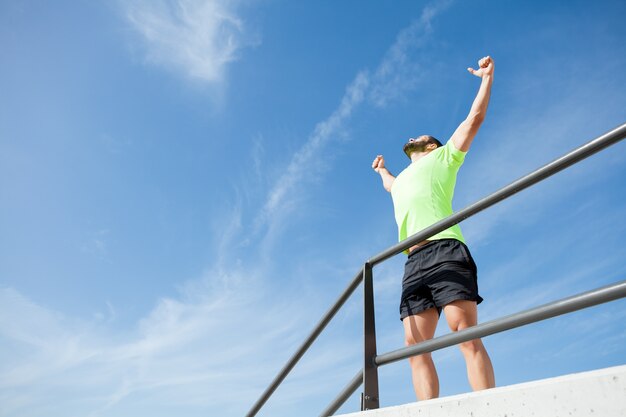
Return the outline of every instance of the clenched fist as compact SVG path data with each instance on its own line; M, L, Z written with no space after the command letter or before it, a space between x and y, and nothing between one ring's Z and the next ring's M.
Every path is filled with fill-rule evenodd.
M493 75L494 69L494 61L490 56L486 56L479 60L478 64L479 68L478 71L468 67L468 71L472 74L481 78L486 75Z
M385 168L385 163L384 159L382 155L377 155L372 164L372 168L373 168L375 172L379 173L381 169Z

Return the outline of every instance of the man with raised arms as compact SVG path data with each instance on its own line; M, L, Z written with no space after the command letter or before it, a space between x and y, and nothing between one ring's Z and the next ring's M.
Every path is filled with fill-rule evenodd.
M467 117L444 145L432 136L424 135L409 139L403 149L411 163L396 178L387 170L383 156L379 155L374 159L372 167L381 177L384 188L391 193L400 241L453 214L452 203L457 173L486 115L494 73L494 60L488 56L479 61L477 70L468 67L468 72L482 79L480 87ZM433 338L439 317L442 311L451 330L458 331L477 324L477 305L483 300L478 293L476 266L467 247L459 226L455 225L409 248L403 280L399 314L404 327L406 346ZM468 379L473 391L495 387L494 371L488 354L480 338L460 344L460 348L466 362ZM416 397L421 400L439 397L439 384L438 377L430 352L409 358Z

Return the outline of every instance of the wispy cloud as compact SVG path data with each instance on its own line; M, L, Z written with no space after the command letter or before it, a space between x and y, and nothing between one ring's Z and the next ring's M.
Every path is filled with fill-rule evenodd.
M222 0L134 0L124 3L126 16L145 44L146 57L151 63L171 69L187 77L212 84L220 83L224 78L226 66L237 59L239 50L253 41L247 33L243 20L238 16L235 8L237 2Z
M432 30L432 20L452 3L447 0L433 2L425 7L421 15L408 27L402 30L374 71L364 70L357 73L352 82L348 85L339 105L328 118L318 123L312 133L302 147L293 154L285 171L275 182L269 191L262 209L256 220L257 229L262 224L268 225L270 231L267 236L273 236L272 230L282 223L282 218L295 209L306 188L300 186L306 181L318 176L328 167L325 159L317 157L328 144L340 137L350 117L365 100L376 106L384 106L418 86L424 74L424 70L417 64L416 53L424 44Z
M168 404L176 404L178 413L211 407L239 415L248 404L241 405L241 399L253 400L286 358L274 352L293 352L309 329L308 313L301 308L302 298L309 300L307 310L323 310L321 294L311 294L311 289L302 291L299 297L276 298L264 284L270 279L262 267L247 265L229 255L244 221L239 199L219 235L217 261L201 279L187 283L178 296L160 299L154 309L124 335L111 331L115 323L96 318L92 321L75 321L40 306L10 288L0 291L0 336L5 346L13 346L23 353L11 363L0 366L0 386L10 394L1 399L4 413L28 409L50 410L43 392L62 393L63 403L56 402L58 409L79 409L82 415L101 416L120 415L120 405L141 406L148 412ZM244 23L236 16L231 2L160 2L133 1L127 8L127 16L146 42L147 55L152 62L210 83L220 82L225 66L234 60L243 43ZM269 241L285 214L298 205L301 186L312 172L322 174L326 166L314 157L341 135L353 113L372 93L378 105L391 100L400 77L394 69L405 49L427 30L434 9L427 9L411 30L401 35L372 75L365 71L359 72L348 86L338 106L328 118L318 123L304 145L293 154L285 172L266 192L264 202L252 221L267 228L261 238ZM325 381L336 379L339 386L355 369L351 360L358 358L359 346L349 339L317 344L307 363L297 369L281 391L282 402L297 404L312 391L302 392L297 383L303 377L319 379L318 392L326 390ZM14 394L25 387L35 394L26 399ZM76 397L65 390L75 392L78 386L82 394ZM318 372L322 365L328 369L324 376ZM64 381L60 387L55 382L61 375Z
M261 287L253 273L232 268L229 272L209 271L203 279L190 283L182 289L178 297L161 299L151 313L123 336L112 331L114 324L72 319L38 305L12 289L0 289L0 338L5 359L9 348L20 355L10 354L11 360L0 363L1 407L2 414L11 414L25 409L51 411L50 407L68 410L81 410L76 415L123 415L115 408L122 402L131 407L149 400L154 410L167 404L176 404L179 410L200 410L210 406L218 409L242 411L241 396L252 399L259 389L255 384L241 385L243 381L263 381L279 367L274 352L293 349L303 336L298 324L303 313L298 300L286 298L278 302ZM46 402L44 392L51 392L60 398L55 405ZM16 396L18 392L28 393L28 400ZM264 312L260 315L249 310L252 306Z
M306 176L313 176L320 173L321 166L318 154L330 140L336 139L347 120L363 99L365 90L369 84L368 76L364 73L359 73L347 88L339 106L326 120L318 123L308 140L292 157L286 169L267 194L266 201L257 219L257 224L271 222L272 217L280 213L284 214L294 208L294 204L299 198L293 193Z
M443 0L431 3L424 8L420 17L399 33L394 43L387 51L384 58L375 71L372 78L372 85L368 95L369 101L377 107L383 107L410 91L416 88L423 79L426 74L425 68L416 57L417 52L425 45L432 31L432 23L435 17L449 7L452 1L448 0ZM432 66L432 61L427 63Z

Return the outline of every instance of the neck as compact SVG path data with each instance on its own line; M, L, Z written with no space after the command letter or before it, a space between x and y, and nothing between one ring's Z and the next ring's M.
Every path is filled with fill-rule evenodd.
M414 163L418 161L429 153L431 152L414 152L410 154L411 162L412 163Z

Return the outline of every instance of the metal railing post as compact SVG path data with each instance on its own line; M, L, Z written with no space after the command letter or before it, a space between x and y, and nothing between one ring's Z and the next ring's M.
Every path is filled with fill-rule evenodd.
M373 280L372 265L366 262L363 269L364 295L364 355L363 382L364 388L361 400L361 411L379 408L378 374L375 359L377 355L376 344L375 318Z

